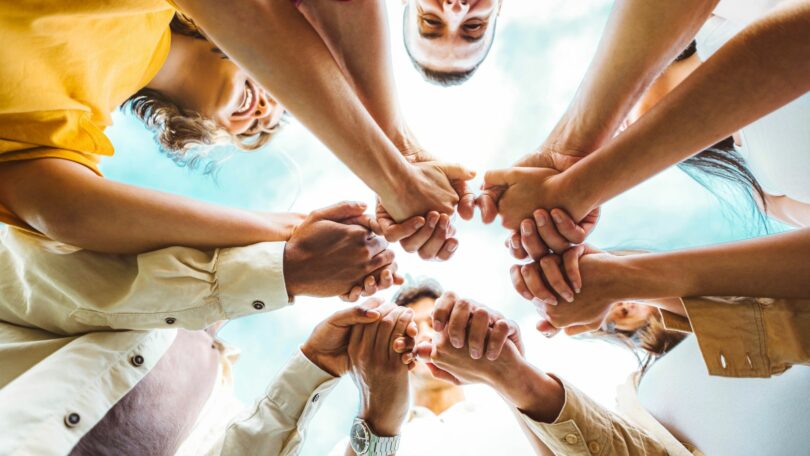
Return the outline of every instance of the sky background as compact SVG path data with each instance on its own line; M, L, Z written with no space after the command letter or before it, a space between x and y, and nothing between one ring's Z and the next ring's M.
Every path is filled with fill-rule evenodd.
M440 88L424 83L406 58L401 40L401 8L398 1L390 3L396 77L406 117L422 145L445 161L460 162L479 171L505 167L540 144L569 103L594 52L612 4L606 0L557 0L531 1L505 0L492 53L471 81L458 88ZM345 199L373 202L373 194L312 136L293 119L268 148L247 155L225 147L214 153L229 157L221 164L216 180L197 171L179 168L159 152L149 133L131 116L116 112L114 126L108 130L118 153L103 163L103 171L108 178L227 205L255 210L307 212ZM631 354L605 343L557 337L548 341L533 329L536 318L533 308L513 291L507 271L513 262L502 245L507 233L497 224L457 221L460 248L451 262L428 263L395 247L401 271L412 276L430 276L439 280L445 288L499 309L522 325L529 360L541 368L568 379L605 406L613 407L615 388L637 367ZM749 237L760 231L753 218L733 215L731 208L718 203L715 197L679 171L670 170L605 205L601 222L590 240L595 246L668 250L710 244ZM234 320L219 335L243 350L236 368L236 394L248 405L261 395L274 376L320 320L345 305L337 299L301 299L285 310ZM346 435L357 410L357 393L349 378L344 378L314 420L302 455L322 455ZM499 401L496 395L478 386L468 393L478 401ZM389 298L394 290L380 294Z

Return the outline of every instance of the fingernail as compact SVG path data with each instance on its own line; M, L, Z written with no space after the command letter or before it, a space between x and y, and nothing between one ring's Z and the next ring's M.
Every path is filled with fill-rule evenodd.
M555 222L557 223L561 223L563 220L562 216L558 213L560 212L552 212L552 216Z
M553 331L543 331L542 334L547 338L549 338L553 336L554 335Z
M400 349L404 347L404 342L400 340L396 340L398 341L395 341L394 346L395 349Z
M459 244L453 243L448 247L448 251L451 252L455 252L457 249Z
M429 215L428 224L432 229L436 225L438 221L438 217L433 215L436 215L434 214Z
M528 235L530 234L530 230L528 224L529 223L522 223L521 226L521 230L524 235Z
M570 303L573 302L574 298L572 294L568 292L566 292L562 294L562 295L565 300Z
M455 338L451 338L451 345L456 348L462 348L463 344L462 342Z
M494 361L495 359L495 353L493 352L488 352L486 355L487 359L491 361Z
M579 288L575 288L575 292L576 294L580 294L581 293L581 289Z
M531 301L533 300L533 296L529 293L527 292L522 294L522 296L527 300Z
M424 226L425 222L424 220L418 220L414 225L415 229L419 229Z
M480 352L477 350L471 350L471 357L475 359L479 359L480 357Z
M538 227L544 227L547 221L545 214L540 213L536 218L536 223Z

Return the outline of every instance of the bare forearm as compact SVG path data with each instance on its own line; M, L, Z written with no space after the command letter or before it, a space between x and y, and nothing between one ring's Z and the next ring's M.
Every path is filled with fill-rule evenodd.
M738 296L784 298L810 298L810 229L806 228L793 232L723 245L674 252L640 255L628 257L624 298L650 299L668 297L712 296Z
M562 409L565 401L565 391L559 382L525 361L514 370L504 374L504 378L492 385L504 399L530 418L537 421L549 423L555 421Z
M802 3L780 10L753 24L735 37L645 116L603 148L575 165L565 177L570 187L583 207L574 208L575 216L579 216L672 165L715 143L757 119L786 104L810 90L810 4Z
M83 248L106 253L125 254L141 253L171 246L182 246L207 249L241 246L267 241L287 241L298 216L277 214L264 216L247 211L217 206L173 195L135 187L100 178L80 165L60 159L44 159L3 166L0 170L0 197L7 206L30 225L53 239Z
M593 151L611 137L643 92L660 72L687 46L710 15L719 0L691 0L675 1L621 0L616 2L597 52L570 108L557 127L565 138L578 137L586 143L577 145L584 151Z
M357 175L380 195L395 195L403 180L407 180L409 167L363 105L318 34L289 0L257 0L227 4L213 0L195 1L183 0L177 2L229 56L233 58L280 101Z

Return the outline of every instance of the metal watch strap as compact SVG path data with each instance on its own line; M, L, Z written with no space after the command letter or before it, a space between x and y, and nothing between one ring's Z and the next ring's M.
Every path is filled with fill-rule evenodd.
M388 437L381 437L372 435L369 445L369 450L367 454L370 456L389 456L395 454L399 448L400 436Z

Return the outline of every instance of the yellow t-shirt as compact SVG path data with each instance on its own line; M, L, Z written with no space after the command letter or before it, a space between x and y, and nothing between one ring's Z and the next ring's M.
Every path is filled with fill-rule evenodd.
M165 0L67 0L53 1L31 0L0 0L0 127L0 162L50 157L67 159L85 165L98 174L99 155L113 155L113 146L103 131L111 122L110 114L125 100L147 84L159 70L168 55L171 36L169 24L176 10ZM25 223L0 204L0 222L26 227Z

